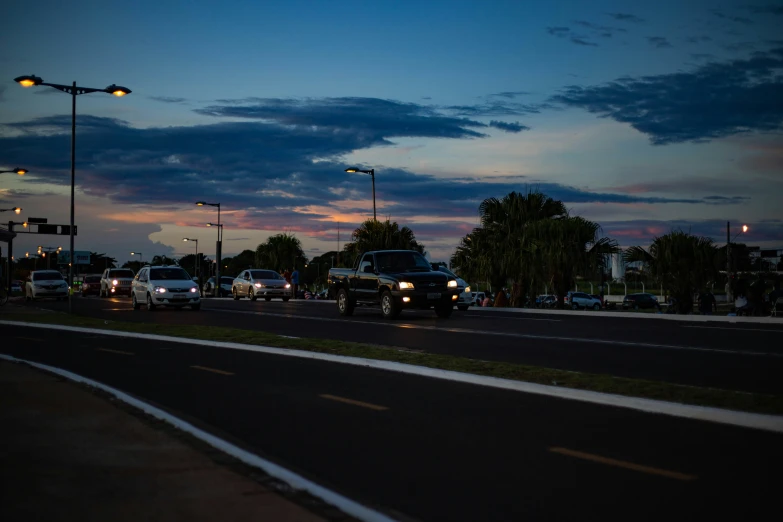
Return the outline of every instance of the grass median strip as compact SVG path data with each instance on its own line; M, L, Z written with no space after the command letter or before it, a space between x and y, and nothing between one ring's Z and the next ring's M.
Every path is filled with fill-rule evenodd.
M478 360L454 356L414 352L387 347L326 339L299 338L295 339L265 332L199 325L179 325L147 324L113 321L56 313L24 314L4 313L3 320L85 327L108 330L173 336L178 337L276 347L396 362L446 370L563 387L689 404L768 414L783 414L783 396L741 392L728 390L695 387L662 382L569 371L511 363Z

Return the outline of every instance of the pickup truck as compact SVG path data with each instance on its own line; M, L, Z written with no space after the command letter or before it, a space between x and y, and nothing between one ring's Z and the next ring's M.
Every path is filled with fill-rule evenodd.
M328 281L330 293L335 296L340 316L351 316L356 305L380 306L383 316L388 319L396 318L403 309L413 308L424 309L434 308L438 317L449 318L457 301L459 292L456 279L438 271L434 271L425 257L416 251L406 250L384 250L367 252L358 257L352 269L333 268L329 270Z

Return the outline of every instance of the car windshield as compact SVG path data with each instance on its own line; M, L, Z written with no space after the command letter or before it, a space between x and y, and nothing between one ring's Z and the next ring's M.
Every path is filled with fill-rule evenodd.
M270 280L279 279L284 279L281 275L273 271L269 270L254 270L250 272L252 279Z
M111 278L134 278L134 272L128 269L118 269L116 270L110 270L108 277Z
M190 280L191 278L183 268L170 267L168 268L154 268L150 269L149 280Z
M32 281L48 280L61 280L63 279L62 275L58 272L38 272L33 274Z
M100 276L87 276L89 277L85 277L84 282L87 283L95 283L100 282Z
M430 264L420 253L412 251L395 251L391 252L380 252L375 255L377 264L381 272L387 271L398 272L412 272L417 271L428 272L433 270Z
M226 285L232 285L233 283L234 278L230 277L221 277L221 284Z

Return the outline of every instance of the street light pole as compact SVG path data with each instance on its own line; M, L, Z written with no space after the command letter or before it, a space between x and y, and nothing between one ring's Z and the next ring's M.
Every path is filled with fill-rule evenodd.
M730 227L730 223L728 220L726 229L727 235L727 244L726 248L727 262L727 302L733 301L733 288L731 276L731 244L736 237L740 234L748 231L748 225L743 225L740 231L731 239Z
M195 274L200 284L200 265L198 255L198 239L187 238L183 238L184 243L185 242L192 241L196 243L195 264L195 270L196 274Z
M101 92L112 94L119 97L129 94L132 90L113 84L103 89L78 87L75 81L70 85L47 83L43 82L43 79L34 75L16 77L14 80L25 88L33 86L49 86L66 93L72 95L71 156L71 190L70 213L70 250L68 283L70 288L68 299L68 312L72 312L73 293L74 257L75 213L75 151L76 129L76 95L83 94ZM24 174L18 171L24 169L17 169L17 174Z
M374 169L364 170L356 168L347 168L344 172L353 173L359 172L371 175L372 181L372 188L373 210L373 217L374 221L377 221L376 208L375 183Z
M222 258L222 248L223 226L220 221L220 217L221 203L209 203L205 201L197 201L195 205L202 206L212 206L217 207L218 215L217 225L213 225L212 223L208 223L207 226L217 226L218 230L218 239L216 247L216 271L215 275L216 281L216 288L220 290L220 278Z
M139 255L140 257L139 262L143 265L142 257L142 253L138 252L131 252L131 255Z

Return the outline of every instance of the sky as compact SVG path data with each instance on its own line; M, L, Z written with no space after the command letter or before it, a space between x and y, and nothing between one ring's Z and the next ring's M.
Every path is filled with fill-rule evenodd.
M783 1L720 2L696 0L616 1L312 1L138 2L121 4L84 0L74 4L45 0L11 3L2 9L6 26L27 30L0 31L0 169L27 168L28 175L0 174L0 209L22 207L22 214L0 213L0 221L42 217L50 223L69 224L71 101L65 93L44 85L24 89L12 79L33 73L48 82L101 89L115 83L133 91L120 99L101 92L77 95L75 249L108 254L123 263L140 251L146 261L157 255L178 256L194 253L196 244L181 239L198 238L198 250L214 257L216 208L195 206L198 200L221 204L225 257L253 248L280 231L297 235L310 258L344 245L357 225L372 216L372 186L369 174L343 172L348 166L375 170L377 216L410 227L433 259L447 261L463 236L479 224L478 206L483 199L536 189L564 202L572 213L595 221L622 246L643 245L672 230L686 230L725 243L727 221L734 237L746 223L750 231L735 240L768 248L783 248L783 35ZM20 234L13 244L16 257L41 245L68 249L68 236Z

